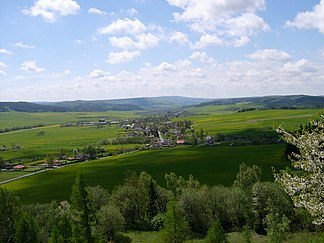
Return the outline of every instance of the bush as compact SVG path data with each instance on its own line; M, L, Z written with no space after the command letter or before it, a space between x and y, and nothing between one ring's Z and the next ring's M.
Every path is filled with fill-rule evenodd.
M208 231L207 236L205 239L205 242L208 243L227 243L228 241L224 230L219 219L217 219L212 225Z

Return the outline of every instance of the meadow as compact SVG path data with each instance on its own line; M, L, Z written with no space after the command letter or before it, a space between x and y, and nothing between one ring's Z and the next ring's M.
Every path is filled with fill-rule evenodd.
M125 178L125 172L131 170L139 172L145 171L151 174L163 186L165 173L173 172L186 178L191 174L204 184L213 185L220 184L228 186L232 184L240 164L244 162L249 165L256 164L263 167L263 180L273 180L271 166L281 169L290 164L284 156L285 144L272 144L272 145L244 146L228 146L222 145L207 147L180 147L158 150L144 151L105 158L97 160L75 164L1 185L15 191L23 203L48 202L52 200L67 200L77 171L84 171L89 184L94 185L98 184L110 190ZM126 119L137 116L131 112L77 113L29 113L7 112L0 113L2 117L0 125L5 126L13 124L18 120L26 125L33 124L37 119L48 126L39 128L9 132L0 134L0 146L10 147L14 144L22 145L22 149L12 149L0 152L0 156L7 160L13 160L27 163L42 163L44 157L48 154L58 154L62 148L71 154L74 149L82 149L84 145L95 144L104 139L112 139L125 131L116 125L104 126L100 128L94 127L61 127L60 125L69 122L85 121L102 119L111 120ZM263 110L237 113L225 111L217 107L202 107L198 110L200 115L184 118L191 120L196 131L202 128L206 134L214 135L218 133L257 136L263 133L275 133L275 128L280 124L289 130L299 129L300 124L306 124L324 110L317 109L289 110ZM112 150L126 148L134 148L134 143L124 145L106 145L105 149ZM0 172L0 181L14 177L14 172Z
M271 168L282 169L289 164L284 155L285 144L278 144L276 145L241 146L233 147L214 146L206 147L180 147L168 149L144 151L116 156L92 161L84 162L56 169L1 185L3 187L14 191L20 198L24 204L40 202L39 203L49 202L53 200L68 200L71 192L71 187L76 175L78 171L83 171L88 184L93 186L100 185L110 190L123 181L127 171L145 171L152 175L160 185L165 186L164 174L173 172L186 178L191 174L203 184L214 185L221 184L227 186L232 184L239 169L239 164L244 163L251 165L256 164L262 167L263 173L263 180L273 181L272 171Z

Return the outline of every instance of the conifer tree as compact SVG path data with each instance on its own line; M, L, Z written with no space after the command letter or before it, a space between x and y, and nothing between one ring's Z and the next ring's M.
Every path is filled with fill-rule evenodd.
M91 229L90 225L91 219L91 207L90 203L86 189L86 185L85 180L83 173L78 173L77 177L76 177L74 185L72 186L71 203L72 225L72 234L74 242L92 242L93 240L91 234Z

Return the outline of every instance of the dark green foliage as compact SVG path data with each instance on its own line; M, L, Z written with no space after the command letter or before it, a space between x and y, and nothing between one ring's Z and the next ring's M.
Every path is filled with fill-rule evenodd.
M71 203L72 225L72 233L74 242L92 242L93 240L91 234L91 210L92 210L86 189L86 185L83 173L78 173L77 177L73 186L72 185Z
M14 241L17 243L22 243L20 242L29 243L35 243L40 242L39 235L39 227L35 220L35 218L31 215L27 213L23 212L22 212L18 220L15 228L15 232Z
M20 212L19 200L18 199L12 192L7 190L0 187L0 242L13 242L13 238L15 233L15 229L16 219Z
M236 179L233 184L234 187L237 187L244 191L249 195L251 194L251 190L254 184L258 182L260 183L262 171L261 173L261 168L255 165L251 166L251 167L246 165L245 163L244 163L240 165L238 174L236 175Z
M219 219L217 219L212 225L208 231L207 236L205 239L205 242L208 243L227 243L228 241L224 230Z
M90 202L93 207L98 210L103 206L107 205L109 201L109 195L110 197L108 190L98 185L97 186L87 187L86 190L87 191Z
M58 206L56 202L53 202L49 204L33 204L25 206L23 206L23 210L31 215L35 217L36 222L39 226L40 230L39 234L39 238L41 242L46 242L51 231L54 225L56 225L56 219L55 221L56 215L55 210L57 206Z
M189 229L187 220L186 220L185 216L181 210L178 202L174 200L172 200L168 203L167 210L165 217L164 226L162 230L161 231L162 240L165 242L172 243L179 243L184 241L188 238L189 234Z
M62 243L64 242L64 238L63 237L57 228L58 227L54 227L51 233L50 238L48 241L50 243Z
M63 242L67 243L72 241L72 222L69 203L67 201L63 201L55 208L54 212L55 218L55 224L52 228L52 232L53 231L57 230L63 238Z
M208 192L208 196L206 200L207 205L207 209L209 213L209 217L212 221L218 217L222 222L223 227L227 230L241 230L242 226L246 224L249 219L249 213L251 210L249 199L243 191L237 188L229 188L221 186L213 186Z
M280 216L280 214L271 212L264 218L263 222L266 227L267 234L270 238L272 243L282 243L285 237L285 232L289 230L289 226L290 222L288 218L284 215Z
M151 219L158 214L158 207L157 202L158 196L156 186L152 179L150 182L148 195L149 197L149 202L147 210L147 214L150 220Z
M98 220L95 226L96 233L99 239L103 240L103 242L107 242L116 240L116 236L118 232L124 229L125 220L117 207L111 205L107 205L102 207L98 213Z
M280 188L279 188L277 184L269 182L259 182L254 185L252 189L252 205L254 210L256 214L256 231L259 233L264 233L263 227L262 223L268 214L272 213L276 214L277 212L280 216L283 215L293 215L293 207L292 203L290 199L284 191Z
M203 190L194 190L190 189L192 190L187 190L180 196L179 200L180 206L185 215L186 219L188 220L188 224L192 232L199 235L205 235L209 227L209 220L210 215L208 215L206 202L207 198L207 193Z

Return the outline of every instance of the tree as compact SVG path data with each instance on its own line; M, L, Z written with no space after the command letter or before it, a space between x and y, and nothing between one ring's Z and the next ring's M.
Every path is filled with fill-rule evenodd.
M207 236L205 240L206 243L227 243L228 241L224 230L219 219L217 219L212 225L208 231Z
M16 219L20 211L20 208L18 199L12 192L0 187L0 238L0 242L12 242L15 232L15 227Z
M76 242L92 242L93 240L91 234L90 221L91 223L91 207L90 203L86 189L86 185L83 173L78 173L77 177L76 177L74 185L72 187L71 202L72 224L72 230L73 240Z
M18 223L17 221L14 239L15 242L19 242L34 243L39 242L39 233L40 229L33 216L25 212L23 212L19 218Z
M244 191L249 195L251 194L251 190L254 184L258 182L260 182L261 174L261 170L259 166L254 165L251 167L243 163L239 167L239 171L236 176L236 179L233 184L234 187L237 187Z
M125 221L122 215L119 210L116 206L108 205L106 205L101 208L98 214L98 221L96 225L95 224L95 228L100 239L104 240L104 242L108 242L113 241L115 240L116 234L124 228Z
M2 156L0 156L0 169L5 168L6 167L6 163Z
M185 216L181 210L179 204L176 200L172 200L168 203L166 215L165 216L164 227L161 232L163 241L166 242L174 243L178 243L182 242L186 240L189 234L189 230L188 223L185 217Z
M324 117L322 114L318 121L313 122L311 128L301 134L294 135L285 131L283 128L279 127L278 132L282 134L285 141L296 146L299 150L300 154L292 153L290 159L292 162L292 166L294 170L290 171L287 169L279 173L275 173L275 178L292 199L295 206L297 207L304 208L310 213L313 218L313 224L318 225L324 225L324 142Z

